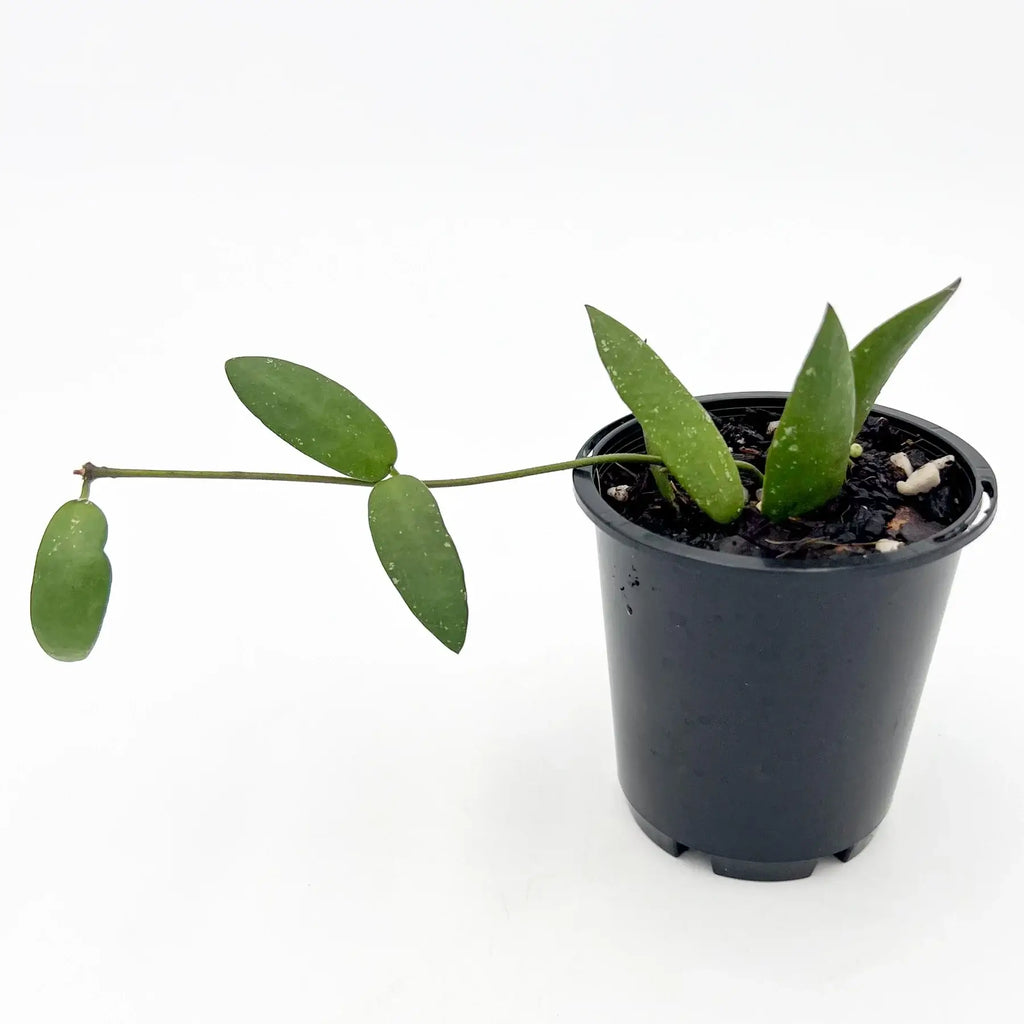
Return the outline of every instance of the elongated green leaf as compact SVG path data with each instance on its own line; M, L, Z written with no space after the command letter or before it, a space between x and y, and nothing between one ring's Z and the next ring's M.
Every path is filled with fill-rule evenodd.
M868 334L852 351L852 360L856 389L856 417L852 438L859 433L882 388L897 365L913 343L953 295L961 282L959 278L949 286L900 312Z
M458 654L464 644L468 620L468 605L462 564L433 495L423 482L409 475L396 475L376 483L369 495L369 525L378 557L392 582L412 612L430 632L448 648Z
M225 369L232 387L243 404L268 428L301 452L342 474L366 481L376 481L387 475L397 458L396 444L390 431L377 414L343 386L309 368L281 359L261 357L237 357L227 361Z
M47 654L60 661L76 661L84 659L90 652L98 636L107 606L111 583L111 565L103 549L107 538L107 524L104 514L97 506L87 500L72 500L61 506L51 519L44 533L37 552L30 598L31 623L38 643Z
M706 411L672 373L663 361L641 338L617 321L591 306L586 306L599 354L617 391L643 428L648 452L661 458L675 478L708 516L720 523L729 522L737 517L744 503L744 493L735 464L724 440Z
M785 406L768 452L762 502L763 514L776 521L818 508L841 490L846 475L855 403L853 372L845 333L832 307L828 306L822 323Z

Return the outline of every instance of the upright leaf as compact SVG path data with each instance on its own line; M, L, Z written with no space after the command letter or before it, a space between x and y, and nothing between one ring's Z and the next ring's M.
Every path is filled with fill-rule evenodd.
M763 514L776 521L818 508L841 490L846 475L855 402L853 372L845 333L832 307L828 306L822 323L785 406L768 452L762 502Z
M725 442L706 411L672 373L663 361L641 338L617 321L591 306L586 306L599 354L617 391L643 428L648 452L661 458L672 474L707 515L721 524L736 519L744 503L744 493L737 469Z
M104 514L96 505L86 500L73 500L62 505L49 521L37 551L30 598L30 614L33 631L39 644L48 655L59 661L76 661L84 659L90 652L98 637L107 606L111 584L111 565L103 549L107 538L107 524Z
M881 390L898 363L913 343L956 291L960 283L958 279L949 286L897 314L867 335L852 351L852 360L856 389L856 416L852 437L857 437Z
M449 649L458 653L464 644L468 621L468 605L462 564L433 495L423 482L409 475L396 475L376 483L369 495L369 525L378 557L392 582L412 612L429 631Z
M397 457L396 444L391 432L377 414L343 386L307 367L284 360L264 357L237 357L227 361L225 368L230 384L241 401L265 426L301 452L342 474L366 481L378 481L389 473Z

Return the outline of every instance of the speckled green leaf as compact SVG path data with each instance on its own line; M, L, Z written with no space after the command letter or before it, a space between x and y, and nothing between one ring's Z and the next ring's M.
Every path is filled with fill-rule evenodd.
M679 381L660 358L641 338L617 321L595 308L586 306L599 354L617 391L643 428L648 452L661 458L682 487L712 519L722 523L735 519L744 504L744 493L735 464L724 440L706 411Z
M368 481L381 480L391 469L397 457L396 444L391 432L377 414L343 386L309 368L281 359L262 357L239 357L228 360L224 368L232 387L244 405L268 428L301 452L342 474Z
M111 581L111 565L103 549L107 538L107 525L104 513L94 504L85 500L72 500L61 506L51 519L41 540L36 557L30 600L31 624L38 643L47 654L60 661L76 661L84 659L90 652L98 637L108 603Z
M468 605L462 564L433 495L423 482L409 475L396 475L376 483L369 496L369 525L378 557L392 582L412 612L430 632L448 648L458 654L464 644L468 620Z
M818 508L841 490L846 475L855 403L854 381L850 355L844 331L832 307L828 306L820 328L787 401L768 452L761 508L766 516L777 521Z
M897 314L867 335L853 350L851 355L856 389L856 415L853 438L859 433L882 388L897 365L913 343L953 295L959 286L960 278L949 286Z

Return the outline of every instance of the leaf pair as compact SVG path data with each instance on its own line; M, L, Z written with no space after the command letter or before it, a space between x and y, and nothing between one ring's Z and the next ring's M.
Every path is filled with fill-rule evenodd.
M458 653L464 643L469 618L462 564L433 496L422 480L394 471L398 450L392 433L376 413L340 384L306 367L285 360L256 357L238 357L226 362L227 377L240 400L264 425L301 452L344 475L373 484L369 499L369 526L377 554L392 583L419 621L448 648Z
M825 316L784 408L767 457L762 505L763 514L777 522L818 508L839 492L846 478L851 443L860 432L884 384L907 351L959 287L959 279L946 288L904 310L877 327L850 352L844 330L831 306L827 306Z
M765 515L777 521L818 508L839 492L845 479L851 441L858 434L881 389L903 355L957 289L959 281L896 315L871 332L851 353L842 326L830 305L789 396L767 457L762 506ZM745 501L737 469L727 446L705 410L642 339L606 314L587 306L598 352L616 389L643 428L648 452L661 458L676 479L709 517L723 524L737 518Z

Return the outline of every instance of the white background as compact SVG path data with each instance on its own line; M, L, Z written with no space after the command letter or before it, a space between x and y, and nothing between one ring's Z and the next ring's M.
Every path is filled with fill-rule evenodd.
M353 2L6 3L0 5L0 426L5 554L0 582L0 1016L13 1024L111 1022L634 1021L644 1016L721 1022L1004 1019L1018 1003L1024 797L1019 599L1022 97L1017 3ZM887 386L883 401L942 423L982 450L1000 474L1003 504L996 528L965 552L895 802L872 846L852 863L822 862L810 880L766 886L717 878L701 856L666 857L631 822L615 779L593 535L563 475L441 494L442 508L466 564L471 604L470 640L456 659L414 623L380 570L367 535L362 492L280 484L101 481L92 493L109 518L114 587L104 635L87 663L55 664L35 648L26 608L35 545L51 512L78 491L71 469L86 460L121 466L319 471L263 428L235 401L220 367L232 354L273 354L311 365L344 382L384 416L398 438L402 469L425 476L467 475L571 457L588 434L623 411L594 354L582 304L596 304L647 336L694 392L788 387L828 300L853 337L961 274L965 284Z

